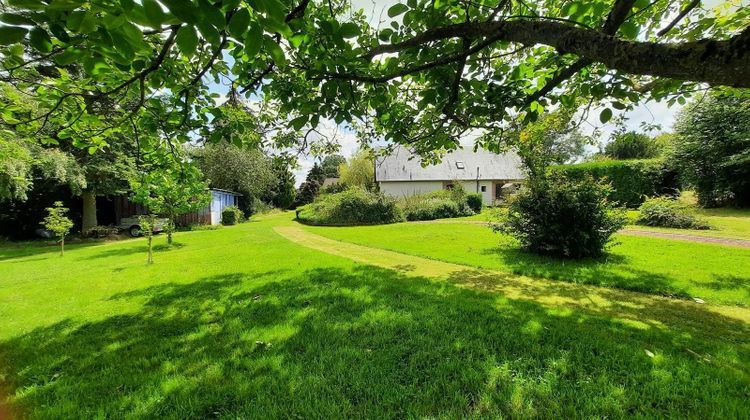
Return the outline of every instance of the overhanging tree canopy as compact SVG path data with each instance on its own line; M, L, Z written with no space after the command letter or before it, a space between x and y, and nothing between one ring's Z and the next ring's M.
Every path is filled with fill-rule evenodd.
M12 109L0 109L3 119L19 125L32 121L56 126L56 137L73 139L82 146L100 147L113 132L122 131L134 138L140 122L166 121L177 139L187 142L189 132L206 126L211 119L223 115L210 93L210 80L230 83L233 90L280 103L279 114L293 129L311 132L323 118L362 123L362 129L425 151L455 147L457 137L468 130L480 129L480 142L497 146L508 123L520 117L530 120L552 104L574 109L583 101L605 105L601 120L609 120L614 109L625 109L647 98L685 102L684 96L707 85L750 88L750 10L738 0L723 1L714 9L698 1L634 0L561 1L557 0L411 0L391 6L386 13L393 19L376 29L362 12L351 12L346 1L280 0L92 0L9 0L1 17L0 40L3 63L2 77L40 102L40 115L16 119ZM97 111L110 108L119 110L114 120L97 126ZM159 95L169 91L168 104Z

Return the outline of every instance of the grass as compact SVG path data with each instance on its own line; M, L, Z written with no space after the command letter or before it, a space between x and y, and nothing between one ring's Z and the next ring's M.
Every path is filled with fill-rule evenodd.
M145 265L144 240L70 247L62 259L50 248L33 249L0 262L0 413L36 418L105 417L378 417L695 417L746 418L750 413L750 328L746 322L711 311L711 305L687 305L666 298L645 302L639 310L641 322L614 309L606 315L542 302L538 295L512 299L487 287L479 287L460 277L447 279L366 265L290 242L273 231L276 226L291 226L289 213L220 230L176 233L179 246L158 248L153 266ZM489 277L482 280L489 286L499 280Z
M539 256L521 251L513 240L506 236L496 234L482 224L451 223L407 223L383 226L328 228L308 227L310 231L330 238L380 248L481 268L497 270L523 275L605 286L657 294L696 297L712 302L750 306L750 250L716 245L621 235L616 236L618 242L604 258L579 261L563 260Z

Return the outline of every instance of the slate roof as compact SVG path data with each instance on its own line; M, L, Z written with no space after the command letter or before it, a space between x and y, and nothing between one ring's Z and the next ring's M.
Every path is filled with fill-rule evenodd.
M444 156L442 162L436 165L422 167L420 158L402 147L397 147L389 156L376 159L376 181L441 181L464 180L516 180L525 178L520 158L515 152L499 154L480 149L476 153L470 149L459 149ZM477 177L477 167L479 173Z

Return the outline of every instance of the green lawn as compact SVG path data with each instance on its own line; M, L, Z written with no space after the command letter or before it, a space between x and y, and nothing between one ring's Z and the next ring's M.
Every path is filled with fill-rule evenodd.
M533 296L513 299L459 280L421 277L361 264L295 244L274 233L273 226L291 224L289 213L220 230L177 233L178 246L157 250L154 265L145 265L144 240L70 247L61 259L52 248L30 244L0 250L0 411L35 418L150 417L190 418L213 417L359 417L382 418L425 417L691 417L746 418L750 415L750 316L724 316L711 305L688 304L668 299L653 299L636 310L641 319L626 319L614 309L599 312L541 303ZM357 228L362 242L376 241L380 236L416 225ZM464 242L484 237L482 226L442 225L445 233L472 227ZM457 235L427 238L435 248L455 249L447 240ZM475 251L466 257L478 261L504 261L487 255ZM357 229L330 229L324 232L353 236ZM740 261L726 262L729 271Z
M709 244L702 244L654 238L616 235L617 244L604 258L574 261L543 257L521 251L513 240L506 236L494 233L483 224L449 223L405 223L390 225L359 227L305 227L310 231L334 239L482 268L499 270L524 275L606 286L658 294L701 298L707 301L750 306L750 250Z

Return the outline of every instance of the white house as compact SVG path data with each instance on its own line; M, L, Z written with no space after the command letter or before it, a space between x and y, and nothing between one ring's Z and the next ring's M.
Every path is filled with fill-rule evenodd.
M381 191L388 195L399 197L424 193L444 189L449 189L459 181L467 192L481 192L485 205L492 205L503 196L504 192L525 178L520 157L514 152L499 154L480 149L476 152L464 149L454 151L444 156L440 164L423 167L420 158L402 147L397 147L389 156L377 158L375 164L375 177Z

